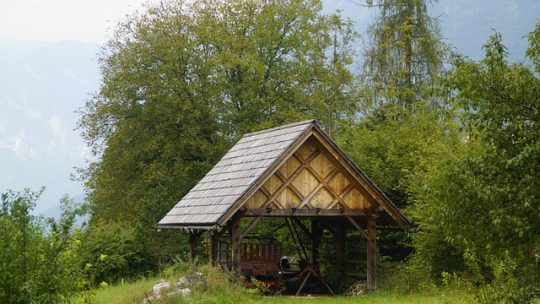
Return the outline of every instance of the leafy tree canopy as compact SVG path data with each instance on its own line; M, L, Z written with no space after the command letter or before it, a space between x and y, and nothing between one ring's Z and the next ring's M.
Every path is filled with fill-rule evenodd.
M144 255L155 260L158 248L153 226L211 167L239 136L247 132L311 117L317 118L331 134L355 117L353 77L348 68L353 55L350 45L355 36L350 23L337 15L322 15L320 0L291 0L269 1L239 0L230 1L206 0L202 1L173 1L150 7L142 14L129 17L118 29L114 37L104 49L101 60L103 83L100 90L84 109L80 123L85 138L100 159L82 173L88 189L93 221L120 221L136 228L137 242L146 244L141 250L151 250ZM168 241L170 247L178 241Z

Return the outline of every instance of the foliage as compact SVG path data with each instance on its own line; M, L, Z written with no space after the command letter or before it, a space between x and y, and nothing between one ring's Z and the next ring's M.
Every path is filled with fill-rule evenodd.
M96 286L101 282L114 283L123 278L129 277L140 268L141 261L137 258L137 250L139 246L135 241L134 228L126 227L120 223L98 223L94 228L87 231L83 236L82 242L81 259L84 264L84 269L89 276L91 285Z
M338 137L339 144L348 154L401 209L411 205L409 189L415 180L414 173L425 170L431 157L435 158L446 149L452 146L456 139L455 125L452 119L452 111L445 107L442 96L446 94L441 84L446 48L440 37L438 20L429 15L427 6L431 1L417 0L382 0L380 1L366 1L369 7L376 7L378 14L376 21L368 28L368 45L364 51L363 65L360 77L360 121L341 132ZM411 239L401 232L388 232L380 234L378 245L382 254L396 260L403 260L412 253Z
M434 163L423 191L418 192L419 201L416 206L420 228L429 233L443 235L445 241L460 249L466 262L470 275L487 290L479 298L487 302L497 301L509 303L522 303L537 298L540 291L540 264L538 258L540 250L540 199L540 147L538 143L540 110L540 80L536 71L522 64L509 64L506 60L507 52L500 35L496 32L485 45L486 58L477 62L458 56L454 58L455 69L450 76L450 84L456 92L456 103L464 109L461 119L469 134L464 144L466 153ZM539 23L529 36L530 46L527 52L532 63L537 63L539 28Z
M364 66L361 76L363 86L362 97L367 105L378 107L385 105L399 106L413 109L416 103L439 103L434 98L438 93L437 80L442 72L446 51L446 47L442 41L438 21L429 15L427 6L432 1L420 0L367 0L368 5L377 7L379 13L377 19L368 29L369 44L363 55Z
M239 297L228 293L212 296L202 292L193 292L191 298L187 299L175 297L168 298L158 303L232 303L241 299L241 303L304 303L308 302L345 304L352 303L368 303L391 304L395 303L428 304L446 304L469 303L473 300L469 294L462 289L453 289L425 292L405 294L391 291L381 291L362 296L308 297L280 296L263 296L249 293L244 290L240 289L233 292L243 294ZM140 302L151 289L153 285L159 282L158 278L151 279L142 279L132 283L115 285L105 289L100 289L96 291L95 304L110 304L115 303L124 304ZM84 302L80 301L74 301L78 304Z
M428 108L418 108L415 114L399 106L385 107L385 118L369 117L342 134L339 140L340 144L351 158L361 167L363 171L375 181L398 207L408 209L413 203L413 196L417 187L423 187L422 174L428 170L432 162L451 157L455 150L460 144L460 136L458 127L453 120L453 114L449 111L442 112ZM394 260L405 260L413 250L410 239L406 238L402 231L390 231L379 234L378 244L381 255L390 257ZM440 254L448 255L442 247Z
M355 35L351 29L351 23L336 15L323 15L320 0L305 0L255 1L251 0L209 1L172 1L149 7L143 14L131 16L118 27L115 35L104 49L101 60L103 83L99 91L82 112L80 126L87 142L99 159L81 172L87 188L92 215L90 230L96 229L98 234L105 234L106 230L99 227L117 222L134 234L133 242L145 245L133 251L127 264L140 266L139 271L156 270L162 262L161 257L167 258L176 255L182 238L173 232L156 233L154 226L165 214L217 161L237 138L246 132L314 116L332 133L345 122L351 120L354 114L352 75L348 68L353 56L350 44Z
M57 223L51 220L49 227L45 226L42 219L34 217L30 213L43 190L35 192L28 189L22 192L7 191L1 194L0 219L0 279L0 303L66 303L79 290L85 286L85 278L80 269L79 258L80 230L73 230L73 220L78 211L73 205L73 201L66 197L61 201L64 207L62 219Z

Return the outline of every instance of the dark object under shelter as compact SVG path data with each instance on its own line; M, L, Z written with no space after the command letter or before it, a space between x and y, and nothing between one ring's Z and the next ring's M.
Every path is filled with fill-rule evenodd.
M158 224L158 228L182 228L189 231L192 256L196 253L197 240L204 231L209 231L209 256L213 263L230 263L233 271L240 275L242 268L254 263L264 268L266 263L278 263L281 249L270 242L254 244L245 236L264 217L282 217L292 223L300 218L309 218L311 228L301 226L311 237L310 271L316 276L319 269L319 246L322 227L326 224L335 228L338 259L343 257L346 229L356 229L367 241L367 285L370 290L377 288L376 273L376 235L377 225L407 227L410 222L393 203L347 156L314 121L310 120L247 134L241 138L200 182L176 204ZM242 230L240 224L241 218L252 218L251 222ZM254 249L265 254L253 255ZM249 257L249 261L244 261L242 255ZM220 242L225 237L226 242Z

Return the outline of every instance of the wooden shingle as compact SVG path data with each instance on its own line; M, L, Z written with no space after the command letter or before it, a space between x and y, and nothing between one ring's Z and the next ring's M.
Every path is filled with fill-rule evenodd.
M343 212L350 209L365 212L384 212L398 225L405 228L410 222L391 201L332 140L313 120L310 120L244 135L202 179L166 215L157 225L162 228L185 227L200 229L208 229L218 226L224 226L229 219L241 209L257 213L256 209L286 208L292 210L309 208L332 209L341 208Z
M225 214L243 195L282 155L299 137L311 127L314 122L310 120L247 134L243 136L199 183L186 194L174 208L170 210L164 218L158 223L158 227L207 226L214 226Z

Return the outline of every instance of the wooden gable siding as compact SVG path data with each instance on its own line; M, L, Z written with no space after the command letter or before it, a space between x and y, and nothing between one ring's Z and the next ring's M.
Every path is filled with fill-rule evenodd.
M365 194L365 190L360 187L348 173L329 153L314 137L311 137L291 155L245 203L246 209L258 209L263 208L286 209L350 209L368 212L375 203L373 199Z

